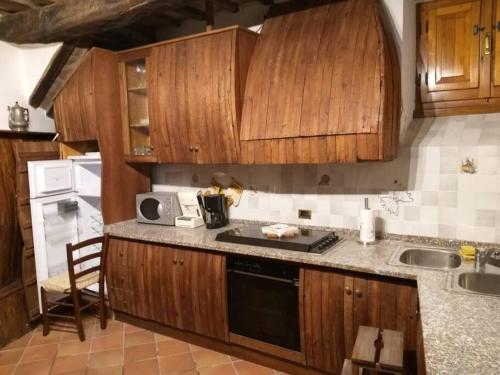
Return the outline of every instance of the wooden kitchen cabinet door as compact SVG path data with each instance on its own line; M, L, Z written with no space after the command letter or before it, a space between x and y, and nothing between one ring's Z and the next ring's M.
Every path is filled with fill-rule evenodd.
M146 299L151 312L151 319L165 325L176 327L182 327L181 321L182 307L178 298L176 300L176 286L175 282L176 260L176 249L166 246L148 244L146 253L145 268Z
M136 241L131 241L112 238L109 241L106 277L108 287L110 303L111 308L136 316L147 319L151 319L150 311L145 292L145 281L144 264L147 246L143 243Z
M176 253L177 260L174 285L179 308L181 324L180 328L213 338L226 341L228 337L227 302L225 267L226 256L185 249L178 249Z
M436 8L429 10L428 27L429 62L428 79L428 88L429 92L475 88L479 88L480 43L481 11L481 0L475 0Z
M54 100L54 112L56 128L61 136L61 141L70 142L93 140L97 140L97 124L94 100L93 61L93 54L88 54Z
M495 0L493 6L493 15L492 20L493 28L492 32L493 38L493 46L494 50L492 60L491 83L492 94L490 95L493 97L500 97L500 0Z
M303 312L304 326L303 330L306 360L307 365L324 371L334 373L340 373L345 356L344 343L344 286L345 278L343 274L310 269L305 269L303 281Z
M194 163L202 164L229 163L237 163L239 159L239 122L241 115L241 98L251 53L257 36L252 32L232 27L168 42L152 47L152 59L154 63L155 84L153 96L154 114L157 124L154 130L154 140L159 162Z

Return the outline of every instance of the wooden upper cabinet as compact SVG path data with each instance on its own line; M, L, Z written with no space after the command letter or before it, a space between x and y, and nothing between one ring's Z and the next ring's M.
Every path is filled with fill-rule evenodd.
M153 127L153 116L151 116L152 108L150 95L151 91L151 86L155 84L152 77L151 66L150 49L147 48L142 50L134 51L120 55L121 60L119 65L120 77L121 103L122 115L123 137L124 153L127 160L135 162L153 162L157 160L155 151L151 138L151 130Z
M151 90L152 110L151 115L154 119L152 128L152 136L158 162L197 163L237 163L239 159L239 134L241 113L241 96L243 92L250 58L257 35L250 31L236 27L232 27L161 43L152 47L152 78L154 85Z
M93 47L85 56L73 75L65 84L55 99L54 108L56 128L61 133L61 142L72 142L97 140L102 163L101 182L101 209L105 225L134 218L136 217L135 200L135 194L151 191L148 166L131 166L125 162L124 153L119 151L124 148L121 134L122 126L122 118L120 108L119 61L118 56L113 52ZM120 185L120 189L115 188Z
M386 28L381 15L384 11L377 0L352 0L332 3L284 15L266 19L256 45L249 69L244 101L241 134L242 162L251 164L355 162L359 160L387 160L396 157L399 134L400 106L400 75L398 59L390 30Z
M475 88L479 88L479 67L480 63L479 36L481 2L479 0L431 9L428 16L428 34L429 56L428 91L434 91L453 90Z
M499 1L491 0L441 0L419 4L419 22L417 68L420 79L420 99L421 109L416 113L429 116L451 115L500 111L500 77L500 65L497 61L497 56L500 51L498 40L500 15Z
M55 99L54 104L54 111L56 130L60 133L61 141L67 142L97 140L98 135L97 122L94 99L93 63L94 54L87 54L77 69L58 94Z

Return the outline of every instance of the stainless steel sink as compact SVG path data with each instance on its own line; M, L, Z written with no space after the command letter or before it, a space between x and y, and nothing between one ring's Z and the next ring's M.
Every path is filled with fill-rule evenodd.
M458 279L458 285L463 288L473 292L485 294L496 295L500 295L500 274L489 273L475 272L471 272L469 273L463 273L459 274Z
M446 270L458 268L462 263L462 259L455 251L451 250L426 248L405 248L397 251L393 256L393 262L410 266L442 270Z

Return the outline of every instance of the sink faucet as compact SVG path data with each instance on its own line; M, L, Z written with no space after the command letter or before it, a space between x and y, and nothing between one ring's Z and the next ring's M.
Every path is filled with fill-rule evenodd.
M477 248L475 254L475 271L478 272L484 272L486 263L493 255L496 257L500 255L500 250L492 249L481 249Z

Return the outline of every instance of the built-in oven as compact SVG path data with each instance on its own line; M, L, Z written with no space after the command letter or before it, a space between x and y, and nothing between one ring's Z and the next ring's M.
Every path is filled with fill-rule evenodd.
M292 264L246 257L230 256L227 261L228 301L229 311L229 322L230 332L236 334L296 351L301 351L300 340L299 315L299 267Z

